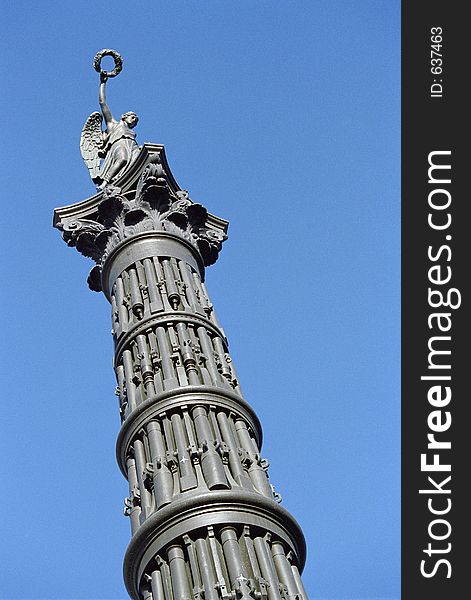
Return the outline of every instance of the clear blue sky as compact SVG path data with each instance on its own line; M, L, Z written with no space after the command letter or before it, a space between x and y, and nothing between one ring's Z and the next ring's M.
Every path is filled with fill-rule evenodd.
M209 290L226 333L246 398L259 413L265 436L263 453L271 462L270 475L285 504L302 525L309 545L304 580L313 600L399 598L399 46L399 1L333 0L91 2L2 0L1 5L2 215L1 358L3 407L0 427L3 489L0 594L1 599L125 599L121 563L130 536L128 520L120 513L128 488L114 460L119 421L112 361L109 306L105 298L88 290L85 279L92 262L67 248L51 225L53 208L82 200L94 192L79 152L79 135L86 117L97 108L98 76L90 65L96 50L115 47L124 57L124 71L109 83L108 100L114 113L135 110L140 116L137 140L164 143L172 170L179 184L213 213L230 220L229 236L218 263L206 272Z

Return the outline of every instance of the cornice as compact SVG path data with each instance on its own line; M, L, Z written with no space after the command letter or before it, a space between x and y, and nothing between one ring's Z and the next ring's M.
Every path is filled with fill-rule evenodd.
M53 226L61 231L65 242L96 262L96 266L91 271L88 281L91 290L102 291L102 268L107 258L118 245L137 234L155 231L171 234L193 247L205 267L216 261L223 242L227 237L228 221L207 212L205 207L191 200L187 191L180 188L170 170L163 145L146 143L142 147L139 154L122 176L111 185L107 185L95 195L80 202L54 209Z

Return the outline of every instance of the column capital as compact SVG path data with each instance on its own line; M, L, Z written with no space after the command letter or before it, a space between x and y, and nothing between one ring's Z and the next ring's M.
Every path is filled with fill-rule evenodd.
M139 154L128 170L115 183L106 186L95 195L80 202L54 209L53 226L62 232L62 237L68 245L74 247L82 254L93 259L97 265L92 269L88 278L89 287L95 291L102 291L102 267L113 249L124 240L143 232L160 231L175 235L193 246L201 256L204 265L208 266L216 262L222 244L227 238L228 221L208 213L205 207L191 200L187 191L179 187L172 174L166 158L164 145L145 143L140 150Z

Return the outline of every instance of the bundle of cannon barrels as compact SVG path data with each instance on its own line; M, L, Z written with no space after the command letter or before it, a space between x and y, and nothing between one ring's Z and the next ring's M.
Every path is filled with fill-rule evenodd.
M159 600L189 600L193 598L305 598L299 574L300 560L304 560L304 547L299 529L290 515L279 506L280 498L267 478L268 463L260 454L262 432L256 414L243 398L223 330L219 324L197 265L201 263L186 244L180 247L178 257L159 254L159 234L146 233L153 255L124 265L114 282L110 282L117 385L122 426L117 445L118 462L129 483L129 496L125 501L125 514L130 517L133 538L125 560L125 577L132 597ZM114 252L109 259L121 260Z
M305 559L305 542L299 525L283 507L267 476L268 462L261 457L262 431L257 416L242 394L224 332L219 323L204 283L205 267L215 262L226 235L227 223L193 202L176 184L165 157L163 146L145 143L136 159L114 186L106 186L89 200L55 210L55 226L62 231L64 241L97 262L88 279L91 289L103 292L111 304L115 354L114 359L121 426L117 442L117 461L130 486L123 513L130 518L132 537L124 560L124 580L133 600L289 600L308 600L300 578Z

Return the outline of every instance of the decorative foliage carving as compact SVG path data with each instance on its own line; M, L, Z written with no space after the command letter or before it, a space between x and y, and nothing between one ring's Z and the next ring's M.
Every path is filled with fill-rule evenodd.
M164 231L179 236L194 246L201 254L204 264L209 265L215 262L223 242L227 237L223 230L215 228L208 223L208 212L203 206L192 202L187 191L183 190L173 191L168 182L168 177L161 163L159 155L155 154L150 159L133 188L125 193L114 185L107 185L103 190L100 201L92 215L89 214L87 219L75 218L63 220L57 225L62 231L62 237L69 246L75 247L82 254L93 259L96 263L88 278L89 287L95 291L101 291L101 267L112 250L122 241L140 232L153 231Z
M97 237L105 230L103 225L95 221L83 219L73 220L64 223L62 236L64 240L69 246L76 247L79 252L85 256L89 257L96 261L99 261L102 253L96 243Z

